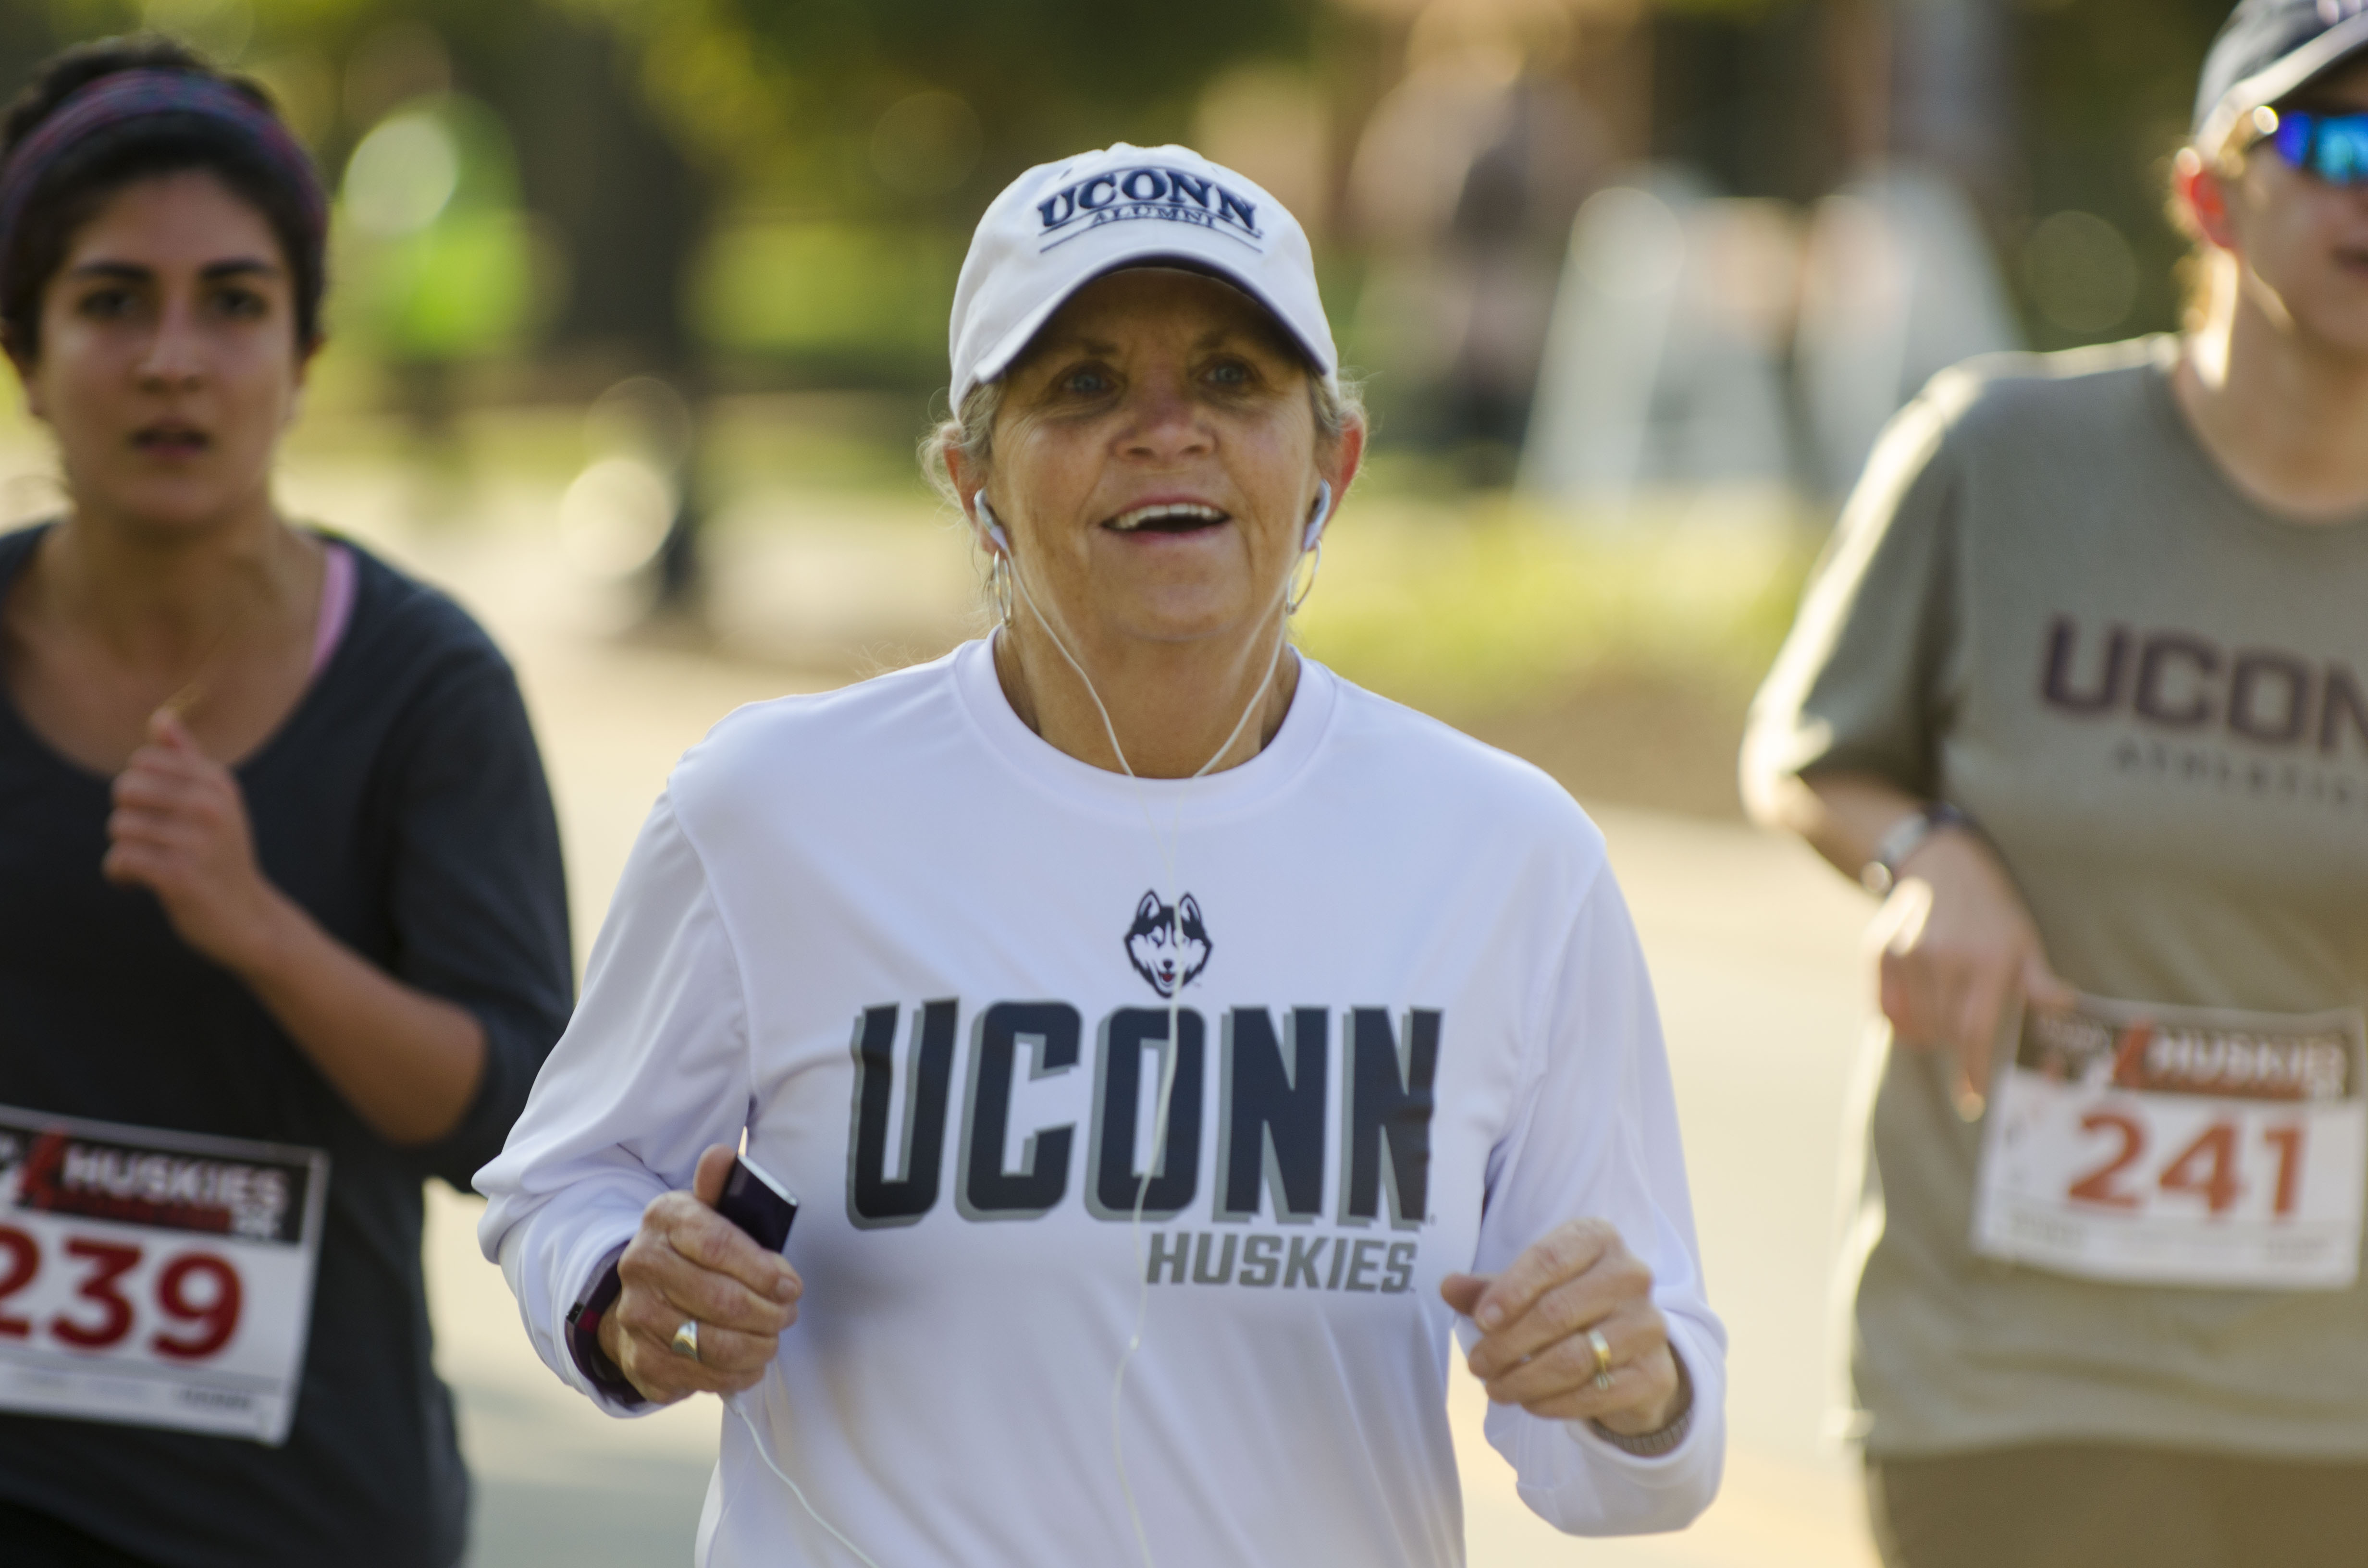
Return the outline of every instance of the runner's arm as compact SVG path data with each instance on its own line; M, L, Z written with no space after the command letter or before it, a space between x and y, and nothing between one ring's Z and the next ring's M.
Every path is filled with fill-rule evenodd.
M597 1388L576 1364L567 1344L567 1315L639 1230L653 1199L690 1187L700 1153L715 1144L737 1145L752 1104L741 973L697 852L677 821L671 799L661 797L632 854L591 957L582 1000L499 1156L477 1175L476 1186L491 1200L478 1233L485 1255L502 1265L536 1350L557 1375L614 1414L632 1412Z
M1942 749L1965 688L1964 581L1958 563L1960 465L1950 440L1952 422L1979 381L1943 375L1886 428L1805 592L1798 619L1754 704L1741 759L1741 793L1756 822L1799 835L1854 882L1894 827L1949 788ZM2008 869L1977 834L1950 828L1930 834L1903 858L1872 933L1880 948L1879 1004L1903 1044L1950 1051L1959 1065L1958 1099L1968 1108L1987 1088L1995 1039L2020 998L2056 1006L2070 995L2048 968L2036 930Z
M1514 1405L1491 1405L1486 1427L1489 1440L1516 1468L1522 1500L1539 1516L1567 1533L1603 1536L1679 1529L1702 1513L1717 1491L1725 1446L1725 1334L1705 1298L1671 1084L1650 979L1622 898L1607 868L1599 870L1576 916L1554 987L1544 1004L1537 1072L1488 1188L1473 1273L1494 1276L1539 1239L1575 1218L1607 1221L1652 1275L1651 1299L1664 1319L1669 1349L1684 1365L1692 1387L1686 1436L1671 1451L1645 1458L1622 1450L1582 1421L1543 1419ZM1457 1332L1468 1351L1477 1335L1468 1319L1457 1319Z
M414 699L388 750L399 762L389 790L388 915L394 939L387 968L395 981L467 1013L483 1032L482 1065L472 1091L442 1131L410 1151L418 1167L466 1191L472 1175L498 1152L570 1013L575 991L574 960L558 826L539 751L513 673L482 631L462 620L432 682Z
M1752 813L1760 826L1797 835L1845 877L1856 882L1885 836L1904 820L1928 804L1880 775L1866 772L1825 771L1805 778L1788 773L1766 779L1751 797Z
M442 1136L459 1122L484 1073L486 1030L466 1009L392 978L325 931L260 870L242 791L233 772L203 753L177 717L162 710L151 722L150 737L116 781L104 872L111 881L150 889L188 944L237 974L374 1132L396 1145L420 1144Z

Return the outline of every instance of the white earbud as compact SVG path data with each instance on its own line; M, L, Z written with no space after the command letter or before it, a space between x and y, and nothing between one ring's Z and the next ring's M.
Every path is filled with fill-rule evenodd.
M973 504L979 518L983 523L987 536L996 549L1008 557L1011 552L1011 546L1007 533L996 517L983 491L974 495Z
M1315 549L1318 544L1332 508L1333 493L1328 482L1321 482L1319 487L1319 494L1303 538L1303 551Z

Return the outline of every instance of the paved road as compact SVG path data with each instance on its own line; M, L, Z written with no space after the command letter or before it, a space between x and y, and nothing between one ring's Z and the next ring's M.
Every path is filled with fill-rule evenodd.
M1571 1542L1533 1521L1514 1496L1508 1471L1478 1439L1479 1396L1467 1380L1452 1408L1463 1463L1471 1561L1481 1568L1571 1562L1632 1568L1862 1568L1869 1562L1850 1464L1819 1437L1830 1362L1826 1288L1837 1241L1836 1175L1859 1015L1861 899L1799 849L1730 826L1628 810L1599 812L1642 930L1667 1020L1713 1294L1733 1332L1732 1444L1725 1491L1705 1520L1681 1535L1617 1542ZM600 600L557 564L546 528L552 496L528 485L485 496L484 528L422 534L387 515L384 476L299 466L290 489L301 511L336 518L450 584L486 619L518 660L546 747L564 824L581 947L588 941L633 833L673 758L732 706L819 682L600 635ZM477 1568L605 1568L686 1562L715 1445L718 1415L712 1403L622 1424L601 1417L564 1391L532 1358L500 1277L473 1250L474 1201L438 1190L430 1202L429 1269L442 1367L460 1392L463 1439L479 1481ZM880 573L842 530L798 585L812 599L825 570L878 592ZM739 613L762 615L763 592L734 574ZM798 553L773 540L762 565L795 575Z

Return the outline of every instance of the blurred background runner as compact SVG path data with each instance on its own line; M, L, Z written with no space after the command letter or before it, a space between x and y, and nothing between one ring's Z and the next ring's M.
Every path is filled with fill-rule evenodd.
M60 517L0 539L0 1538L11 1564L453 1563L463 1551L469 1497L448 1396L433 1370L420 1257L424 1178L461 1182L499 1147L569 1007L568 926L555 824L536 748L509 668L466 614L349 540L286 524L271 501L271 463L320 339L325 200L305 155L251 85L216 75L174 43L91 45L50 61L8 112L0 163L0 338L55 449L67 499Z
M2245 0L2207 58L2173 199L2198 247L2188 332L2051 358L1984 360L1938 379L1879 445L1755 713L1744 768L1755 810L1877 892L1884 1052L1859 1226L1852 1371L1875 1536L1887 1562L1907 1567L2356 1562L2368 1525L2368 1300L2358 1280L2368 1131L2361 1008L2368 997L2368 6L2308 0Z

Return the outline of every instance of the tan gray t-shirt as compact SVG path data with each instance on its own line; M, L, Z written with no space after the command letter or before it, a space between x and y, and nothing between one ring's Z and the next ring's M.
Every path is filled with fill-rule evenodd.
M1755 705L1744 766L1756 774L1862 770L1971 812L2018 880L2055 970L2083 992L2139 1001L2294 1013L2368 1003L2368 518L2319 527L2280 518L2242 495L2200 448L2170 395L2177 345L2167 337L2066 355L1981 360L1939 378L1888 431L1845 515L1780 659ZM1873 1454L1900 1457L2029 1441L2090 1439L2299 1456L2368 1457L2368 1290L2274 1292L2099 1284L1975 1256L1967 1240L1982 1130L1955 1115L1940 1061L1901 1051L1884 1062L1873 1111L1852 1352L1858 1426Z

